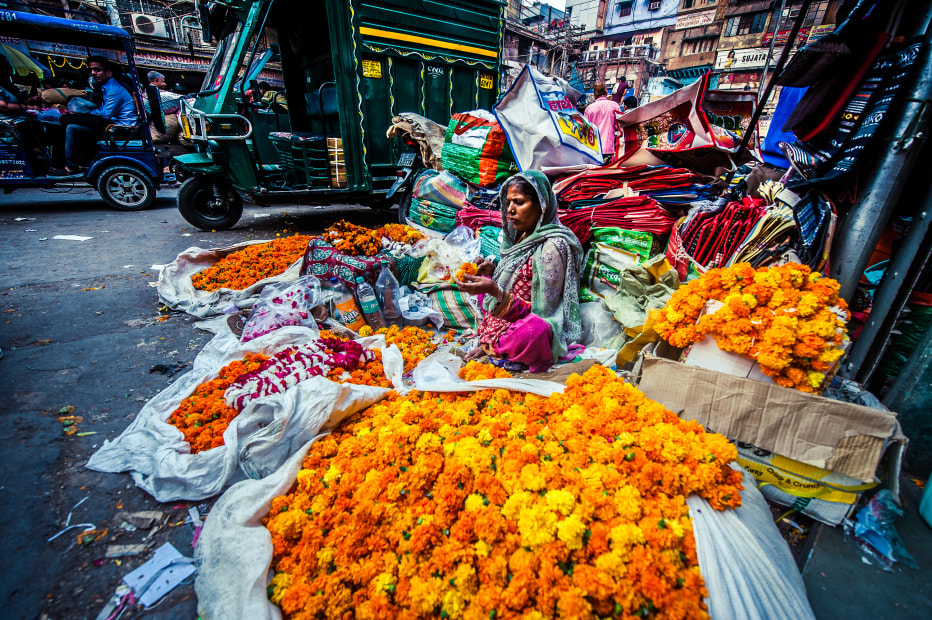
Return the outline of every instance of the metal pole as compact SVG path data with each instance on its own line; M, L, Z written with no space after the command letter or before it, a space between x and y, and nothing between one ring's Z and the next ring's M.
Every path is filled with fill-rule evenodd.
M758 101L760 101L764 88L774 51L778 32L781 24L783 11L787 0L781 0L780 7L775 22L773 34L759 85L757 96Z
M885 227L891 216L920 153L929 130L932 101L932 26L927 26L917 68L918 75L905 100L905 104L890 121L896 124L890 130L889 137L877 142L878 151L883 154L872 166L872 173L867 177L866 186L857 203L845 218L839 235L832 247L831 276L840 282L840 297L850 299L854 294L863 271Z
M840 372L843 376L854 379L863 384L867 384L878 367L891 336L896 321L908 301L910 295L930 259L931 240L927 235L932 227L932 183L930 178L916 179L923 173L917 168L910 180L924 183L923 202L915 216L909 232L889 263L881 284L875 293L869 317L847 358Z
M734 160L739 161L746 150L747 146L776 82L776 78L780 75L788 59L789 54L813 0L804 0L792 28L788 39L782 51L777 65L774 70L774 79L769 80L762 96L758 101L756 108L747 129L744 133L741 143L735 154ZM727 183L731 183L736 170L732 169L727 176Z

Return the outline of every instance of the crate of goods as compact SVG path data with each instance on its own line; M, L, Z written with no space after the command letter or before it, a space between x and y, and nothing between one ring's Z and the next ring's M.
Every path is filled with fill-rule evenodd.
M327 143L323 137L300 133L282 132L271 132L268 137L280 155L282 168L288 181L299 186L315 187L330 185L330 179L328 165Z

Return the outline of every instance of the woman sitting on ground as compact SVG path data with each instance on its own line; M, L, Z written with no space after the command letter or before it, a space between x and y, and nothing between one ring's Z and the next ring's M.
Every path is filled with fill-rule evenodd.
M581 338L581 319L578 298L578 281L583 249L574 234L558 221L556 198L545 175L536 171L526 171L509 178L501 188L500 197L504 233L501 249L501 260L497 267L485 260L479 261L479 276L465 276L459 290L480 296L483 317L479 329L479 345L466 357L471 360L485 353L498 363L509 362L526 366L533 372L543 371L566 355L571 345Z

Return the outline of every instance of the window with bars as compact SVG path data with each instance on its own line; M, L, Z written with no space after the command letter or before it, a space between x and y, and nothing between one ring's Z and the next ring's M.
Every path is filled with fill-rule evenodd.
M661 4L662 4L661 0L650 0L648 3L648 11L659 11L661 8Z
M684 9L688 9L693 7L694 5L694 0L683 0L682 7Z
M702 38L683 41L681 49L681 55L689 55L712 51L715 43L716 37L706 37Z
M764 12L751 13L732 17L726 21L723 33L725 37L740 36L750 34L760 33L764 31L766 25L768 13Z
M617 3L616 7L617 11L619 17L623 17L630 16L632 13L634 1L632 0L622 0Z

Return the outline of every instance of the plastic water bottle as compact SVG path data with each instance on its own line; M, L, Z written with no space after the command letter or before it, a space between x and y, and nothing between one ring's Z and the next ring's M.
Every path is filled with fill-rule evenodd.
M375 330L385 327L385 321L380 308L379 304L372 286L365 282L362 277L357 277L357 293L364 318L370 327Z
M332 287L336 294L334 301L334 305L338 314L337 319L347 327L357 332L367 324L360 311L352 292L335 277L329 278Z
M377 298L382 308L383 316L387 324L400 326L403 321L400 309L397 302L399 295L399 284L390 269L388 261L381 261L381 270L376 281L375 290Z

